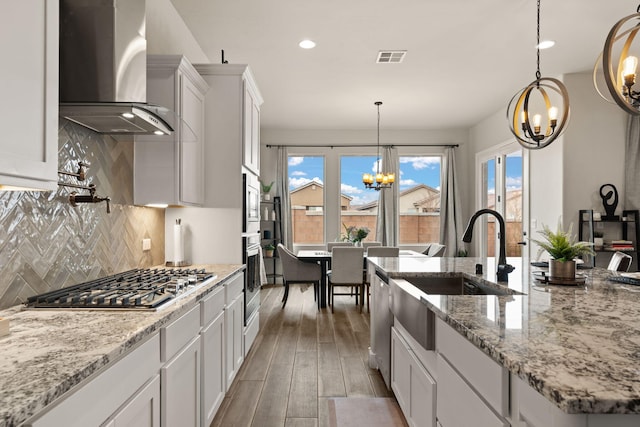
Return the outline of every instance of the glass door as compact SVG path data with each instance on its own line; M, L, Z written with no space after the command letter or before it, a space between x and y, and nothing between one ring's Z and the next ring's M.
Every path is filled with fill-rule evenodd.
M478 209L485 208L494 210L501 214L505 221L506 253L507 257L524 257L528 259L528 245L526 240L528 231L528 200L525 183L527 179L528 152L515 143L511 143L485 152L479 153L477 158L480 188L479 193ZM480 255L497 258L499 254L499 224L492 215L484 215L481 219L482 235L486 237L480 242Z

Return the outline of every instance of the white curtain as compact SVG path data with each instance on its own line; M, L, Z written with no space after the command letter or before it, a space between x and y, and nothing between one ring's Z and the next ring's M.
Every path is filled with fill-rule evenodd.
M386 172L395 173L396 181L390 188L380 189L379 196L376 229L376 240L382 242L383 246L398 246L398 206L399 192L398 188L400 181L397 150L390 146L383 146L382 160L380 170Z
M276 194L280 196L281 200L281 215L282 237L282 242L284 246L293 251L293 249L291 215L291 207L288 184L288 157L287 148L282 146L278 148L276 167Z
M458 252L462 235L464 232L464 226L461 219L461 207L459 193L457 190L457 184L454 147L447 147L445 150L445 155L443 167L443 179L441 194L440 231L440 242L446 246L446 255L450 257L456 256Z
M627 134L625 152L625 180L624 203L624 209L631 210L640 209L640 116L628 115Z

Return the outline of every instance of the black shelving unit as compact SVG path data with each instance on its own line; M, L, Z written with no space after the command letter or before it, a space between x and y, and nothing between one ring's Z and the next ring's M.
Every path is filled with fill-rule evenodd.
M596 231L603 232L604 246L595 250L596 256L584 261L591 266L607 267L611 256L606 256L618 251L629 254L633 257L633 261L630 270L638 271L638 245L640 241L639 210L623 210L621 215L614 219L603 217L598 220L594 219L593 210L579 210L579 240L594 243L594 235ZM607 241L616 240L628 240L632 242L632 248L626 249L622 249L607 247ZM602 223L602 227L597 226Z
M269 244L277 247L278 243L282 243L281 200L280 196L276 196L271 200L265 200L261 201L261 215L264 215L265 207L268 211L268 218L261 218L262 245L264 255L264 247ZM276 249L272 257L263 257L268 281L271 285L277 283L277 279L282 278L281 267L279 264L279 259Z

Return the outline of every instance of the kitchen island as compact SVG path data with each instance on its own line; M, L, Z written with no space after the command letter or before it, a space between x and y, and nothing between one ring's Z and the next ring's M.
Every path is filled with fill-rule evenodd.
M158 334L160 330L189 312L227 280L243 270L243 265L195 265L218 276L208 285L201 288L194 294L160 311L102 310L26 310L20 305L0 312L0 316L10 320L10 334L0 338L0 426L17 426L61 397L65 397L98 373L109 367ZM98 407L101 402L93 402Z
M585 276L586 283L578 286L545 285L532 276L533 267L517 258L511 258L507 261L517 268L509 276L509 283L500 283L516 293L521 291L525 295L421 295L421 300L443 324L454 330L498 365L508 370L512 386L517 383L535 391L565 414L628 414L619 416L609 415L614 422L601 425L640 425L640 410L640 302L640 289L618 284L606 279L614 273L603 269L578 270L578 274ZM370 260L375 269L391 279L404 279L409 283L413 277L436 277L460 275L475 282L495 286L496 279L494 259L464 258L379 258ZM483 264L483 274L475 274L477 262Z

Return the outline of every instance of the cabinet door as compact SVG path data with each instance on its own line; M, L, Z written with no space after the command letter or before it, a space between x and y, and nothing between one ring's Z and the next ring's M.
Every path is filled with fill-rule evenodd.
M243 165L259 176L260 128L260 111L259 106L248 84L245 81L244 90L244 115L243 119L244 123L243 140Z
M201 333L202 347L202 397L203 414L202 425L206 427L210 425L225 395L224 348L224 313L221 311L217 318L212 321Z
M438 355L438 376L437 399L437 417L443 426L474 426L497 427L508 427L507 421L497 415L493 411L458 374L441 355Z
M407 419L410 412L410 378L411 374L410 359L409 353L405 346L404 347L394 327L392 328L391 341L391 387L395 394L397 400Z
M180 351L177 355L161 368L161 381L162 387L161 392L162 402L161 419L163 427L182 426L200 426L201 415L200 410L200 390L201 346L199 335Z
M200 205L204 202L204 162L203 156L204 122L204 95L194 83L184 75L181 75L181 99L180 104L182 121L182 137L180 143L180 180L179 187L181 203Z
M160 427L160 378L157 374L150 382L137 393L135 397L122 408L115 416L112 423L108 426L119 427L135 426L142 427Z
M434 427L436 423L436 383L419 361L404 339L400 335L395 328L392 328L391 341L392 364L391 373L391 382L394 393L407 421L411 427Z
M57 189L58 79L58 54L59 2L55 0L38 0L25 2L16 2L5 8L0 16L0 52L5 59L13 58L20 61L5 65L0 72L0 96L4 101L0 107L0 125L2 129L0 140L0 187L11 186L52 190Z
M239 294L225 310L225 331L226 335L225 340L226 347L225 358L226 390L228 391L238 370L244 359L244 355L242 349L243 333L243 294Z

